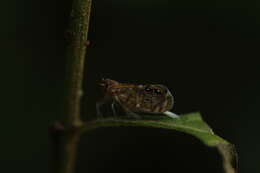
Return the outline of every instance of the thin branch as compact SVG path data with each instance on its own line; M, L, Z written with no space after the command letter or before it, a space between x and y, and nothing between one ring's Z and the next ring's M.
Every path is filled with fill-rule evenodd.
M82 122L80 116L80 103L82 92L82 83L83 77L85 56L86 52L87 40L87 35L89 26L89 22L91 5L91 0L73 0L72 8L69 25L66 35L68 40L68 46L66 52L67 67L65 85L65 94L64 103L62 108L63 110L61 114L61 122L55 123L51 129L51 134L53 145L53 173L73 173L75 162L77 143L79 138L80 132L79 130L83 123Z
M87 39L87 35L89 26L89 22L91 5L91 0L74 0L71 13L69 27L67 31L67 38L69 42L67 49L66 55L67 61L67 69L65 85L65 94L64 111L62 115L63 122L66 127L71 126L80 126L82 122L81 123L80 116L80 100L82 93L82 84L84 68L84 64L86 51Z

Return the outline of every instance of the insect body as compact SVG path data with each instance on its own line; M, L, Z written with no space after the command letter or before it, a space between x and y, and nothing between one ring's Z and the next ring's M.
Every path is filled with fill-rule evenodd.
M116 81L108 79L103 79L100 85L104 91L104 98L99 102L97 102L97 112L100 116L100 108L105 102L112 101L112 109L115 116L115 112L114 105L116 103L120 105L125 111L129 115L131 115L138 119L138 115L136 113L142 112L151 113L163 113L172 109L173 105L173 97L167 87L163 85L157 84L136 85L120 83Z

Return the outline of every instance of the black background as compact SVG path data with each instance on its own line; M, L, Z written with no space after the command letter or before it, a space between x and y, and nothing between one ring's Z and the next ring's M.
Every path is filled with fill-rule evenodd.
M176 102L173 112L180 114L196 111L200 111L204 119L213 129L217 134L235 144L239 154L240 172L259 173L259 138L258 131L260 96L259 85L259 64L256 59L259 58L260 23L259 4L253 0L245 1L194 1L190 0L184 1L112 0L114 1L99 0L93 2L89 38L91 44L87 51L84 81L84 92L82 116L84 120L95 118L95 103L100 90L96 87L102 77L109 78L128 83L160 83L166 85L173 92ZM64 53L66 42L64 35L70 11L71 1L22 1L15 0L3 7L2 24L3 41L2 52L3 57L13 59L11 66L4 65L5 75L8 80L6 88L12 90L11 94L6 97L5 103L11 103L1 111L9 123L2 123L3 135L8 139L2 141L1 166L7 172L16 172L22 170L29 172L47 172L49 165L49 147L47 128L48 124L59 118L59 110L61 106L65 64ZM164 130L141 128L108 128L95 131L83 136L79 145L76 172L179 172L222 172L221 159L214 149L204 147L198 140L190 136L175 132Z

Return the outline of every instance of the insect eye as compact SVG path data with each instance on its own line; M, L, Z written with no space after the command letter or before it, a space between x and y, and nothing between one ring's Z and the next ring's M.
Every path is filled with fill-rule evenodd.
M162 94L162 91L158 89L155 89L155 93L158 94Z
M146 92L151 92L153 90L151 88L147 87L145 89Z

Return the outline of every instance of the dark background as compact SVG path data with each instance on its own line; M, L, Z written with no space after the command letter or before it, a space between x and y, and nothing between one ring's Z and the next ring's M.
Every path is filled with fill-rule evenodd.
M213 129L217 134L236 145L240 160L239 170L243 173L256 173L260 171L259 162L259 128L260 84L258 70L259 64L255 59L259 58L260 24L259 3L251 0L245 1L226 0L216 1L193 0L182 1L114 0L110 1L100 0L93 2L89 37L91 44L87 51L83 105L82 115L84 120L95 118L95 102L99 93L97 85L102 77L114 79L122 82L135 83L160 83L166 85L173 92L176 102L173 112L180 114L196 111L200 111L204 119ZM49 165L49 146L47 130L47 125L59 118L59 110L61 106L65 64L64 51L67 44L64 35L70 11L71 1L22 1L14 0L2 6L2 28L2 57L12 61L10 66L3 63L4 74L8 82L1 87L11 90L3 95L5 105L2 110L5 119L2 123L2 136L7 139L1 141L1 168L7 172L15 172L23 170L27 172L47 172ZM90 172L196 172L222 172L221 159L214 149L204 147L198 140L190 136L180 133L163 130L143 128L105 128L83 136L79 145L78 160L76 166L76 173Z

